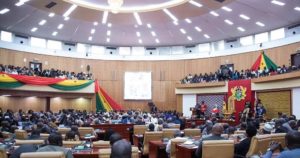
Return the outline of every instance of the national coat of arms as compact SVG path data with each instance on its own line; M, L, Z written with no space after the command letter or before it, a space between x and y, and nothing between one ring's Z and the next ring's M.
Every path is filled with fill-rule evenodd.
M247 88L242 86L236 86L232 88L231 87L232 96L235 100L240 101L244 99L245 99L246 95Z

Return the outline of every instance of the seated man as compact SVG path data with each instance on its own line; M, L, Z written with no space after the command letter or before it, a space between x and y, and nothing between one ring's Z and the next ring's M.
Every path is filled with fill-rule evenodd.
M62 134L56 133L51 133L48 138L48 145L47 145L43 147L38 149L37 152L41 152L56 151L63 151L66 157L67 158L73 158L73 156L71 150L69 150L65 148L62 147L63 143L63 139L61 135Z
M236 144L234 150L235 156L236 158L241 157L245 157L250 147L252 137L256 135L257 133L257 131L255 127L253 126L248 126L246 130L246 134L247 138L243 139L240 143Z
M221 137L221 133L222 134L224 130L222 125L218 124L215 124L212 128L212 136L207 137L202 139L199 144L198 149L197 149L195 154L197 158L201 158L202 156L202 143L203 141L212 140L225 140L225 138Z
M131 158L132 151L130 142L126 141L128 140L122 139L120 140L119 140L113 143L113 144L111 148L111 157L109 158Z
M180 139L181 137L182 139L181 134L180 130L176 130L174 133L174 138L176 139ZM167 154L170 154L171 150L171 139L170 139L167 144L166 149Z

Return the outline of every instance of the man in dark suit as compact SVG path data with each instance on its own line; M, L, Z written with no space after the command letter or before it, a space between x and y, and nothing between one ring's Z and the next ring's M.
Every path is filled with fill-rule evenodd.
M257 131L255 127L251 125L250 125L248 126L247 126L246 130L246 134L247 138L246 138L239 143L235 145L235 149L234 150L235 154L235 158L240 158L245 157L250 147L251 143L251 141L252 137L256 135L257 133Z
M126 141L128 140L122 139L117 141L112 145L111 152L111 158L131 158L132 151L130 142Z
M224 130L222 125L220 124L215 124L212 128L212 135L208 137L202 139L199 144L198 149L197 149L195 154L197 158L201 158L202 156L202 143L203 141L216 140L225 140L225 138L221 137L221 133L222 134Z

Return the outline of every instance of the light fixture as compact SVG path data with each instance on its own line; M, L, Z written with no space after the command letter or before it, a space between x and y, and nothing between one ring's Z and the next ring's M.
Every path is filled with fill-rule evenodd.
M136 32L137 37L140 37L141 36L140 32Z
M69 17L69 16L77 7L77 5L73 4L63 15L63 17Z
M12 96L8 94L5 94L1 96L6 97Z
M220 15L214 11L212 11L209 13L217 17L218 16Z
M48 16L50 17L54 17L55 15L55 13L51 12L51 14L50 12Z
M59 24L57 28L60 29L62 29L64 25L65 24Z
M151 24L149 22L147 25L148 28L152 28Z
M37 27L33 27L31 30L31 32L34 32L38 30L38 28Z
M208 39L210 38L210 36L206 34L204 34L204 37Z
M136 12L134 12L134 16L138 24L138 25L142 25L142 22L138 13Z
M182 27L180 30L182 34L186 34L186 32Z
M256 24L257 25L263 27L265 26L265 24L261 22L257 21Z
M251 18L243 14L238 15L243 19L247 20L251 20L249 19Z
M92 41L93 37L91 36L89 36L88 40L91 41Z
M47 21L43 19L43 21L42 19L39 23L39 25L42 25L40 26L44 25Z
M197 26L195 26L195 29L199 32L203 31Z
M233 22L227 19L226 19L223 21L230 25L233 25Z
M104 11L103 13L102 24L106 24L108 16L108 11Z
M152 36L154 36L155 38L156 34L154 31L153 31L151 31Z
M140 38L138 41L141 45L142 41Z
M107 36L110 36L111 35L111 31L109 29L107 32Z
M160 43L159 39L156 38L155 41L156 43Z
M286 4L282 2L277 0L272 0L271 3L281 6L284 6Z
M92 24L95 26L99 25L98 24L98 22L96 21Z
M107 24L108 27L112 27L112 24L110 23Z
M192 41L192 38L189 36L187 36L187 39L191 41Z
M95 33L95 29L91 29L91 34L94 34Z
M4 14L10 11L11 10L7 8L3 8L5 9L0 10L0 14Z
M19 7L20 6L24 5L25 3L29 1L30 0L18 0L20 1L14 4Z
M108 3L110 7L112 13L116 13L115 14L119 12L119 10L123 4L124 3L123 0L108 0Z
M59 32L55 31L52 33L52 36L56 36L58 33Z
M245 29L241 27L237 27L238 30L242 32L246 31L245 30Z
M300 6L299 8L298 6L294 8L295 9L293 10L300 11Z
M178 19L167 9L163 9L164 12L174 21L178 21Z
M67 21L71 18L68 17L65 17L64 20Z
M231 12L233 10L231 8L224 6L223 5L222 9L228 12Z
M106 42L110 42L110 38L108 38L107 37Z
M193 5L198 7L202 7L203 5L193 0L190 0L189 3Z
M136 24L133 26L136 28L138 28L138 25Z
M178 25L178 21L173 21L173 23L176 27Z
M192 21L188 18L187 18L184 20L188 23L192 23Z

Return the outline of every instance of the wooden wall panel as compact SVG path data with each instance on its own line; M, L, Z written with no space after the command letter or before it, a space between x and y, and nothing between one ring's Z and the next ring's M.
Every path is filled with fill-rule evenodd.
M75 99L63 98L57 97L55 98L51 98L50 101L50 108L53 112L57 112L62 109L75 109L83 111L84 110L90 111L95 110L92 107L92 101L91 99L83 98L79 98Z
M8 109L10 109L14 111L18 111L20 109L24 110L22 111L26 111L30 109L37 111L45 110L46 103L46 99L45 98L35 97L16 97L8 96L10 97L4 96L0 96L0 107L5 111Z
M148 101L131 101L123 99L124 77L124 73L127 71L152 71L152 87L153 97L152 101L157 105L159 109L176 109L177 105L176 96L174 90L176 82L178 82L188 74L215 72L221 64L233 63L236 70L249 69L257 58L260 52L261 51L250 52L239 54L209 58L185 60L163 61L110 61L104 60L82 59L52 56L34 54L4 49L0 49L0 64L9 64L21 66L28 66L29 61L36 59L43 63L43 68L51 68L60 69L68 71L81 72L81 71L86 72L86 66L90 65L94 78L99 80L100 84L107 92L113 98L127 109L134 109L138 108L144 110L149 110L147 104ZM296 50L300 48L300 42L266 50L266 54L278 65L289 65L290 61L290 55L297 51ZM26 63L22 60L25 58L27 59ZM46 66L45 62L49 63Z

